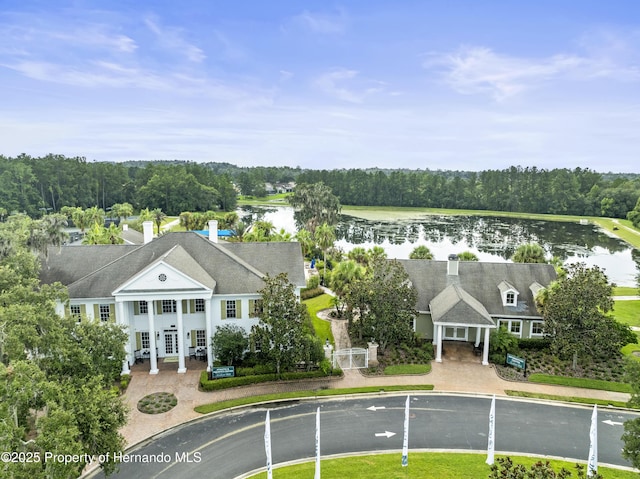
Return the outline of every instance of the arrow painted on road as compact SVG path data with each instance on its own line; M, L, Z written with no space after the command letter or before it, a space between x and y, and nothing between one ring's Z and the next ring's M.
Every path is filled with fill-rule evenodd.
M612 426L619 425L623 425L623 423L621 422L617 422L610 420L606 420L601 422Z
M386 431L383 433L375 433L375 436L378 437L384 437L389 438L397 434L395 433L387 431Z
M380 407L372 406L366 409L374 412L378 410L387 409L383 406L378 406Z

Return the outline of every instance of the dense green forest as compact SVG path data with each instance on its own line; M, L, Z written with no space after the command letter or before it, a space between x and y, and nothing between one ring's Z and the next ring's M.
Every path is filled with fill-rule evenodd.
M230 211L235 209L237 195L230 177L225 174L219 174L204 165L193 163L146 163L139 166L105 162L90 162L78 157L70 158L59 155L50 155L43 157L21 155L15 158L0 156L0 206L6 213L23 212L36 217L46 212L58 211L65 206L75 206L86 208L97 206L106 211L116 203L131 203L136 210L144 208L160 208L168 215L177 215L184 211L198 211L217 210Z
M24 154L14 158L0 156L0 209L6 213L18 211L37 217L45 212L58 211L64 206L99 207L106 211L116 203L131 203L136 210L144 208L159 208L168 215L177 215L184 211L235 210L238 190L245 195L264 196L266 182L273 184L294 181L301 183L325 182L344 205L429 207L600 216L623 218L638 204L640 193L640 175L600 173L587 169L547 169L512 167L507 169L476 172L433 170L386 170L376 169L306 170L288 167L239 167L228 163L158 162L135 162L117 163L88 161L84 158L53 155L35 158Z
M297 181L308 183L325 182L344 205L396 206L491 210L538 213L565 214L626 218L628 212L634 209L640 195L640 178L636 175L607 175L607 180L602 174L586 169L547 169L511 167L507 169L447 175L442 172L417 171L367 172L360 170L335 170L305 171L298 176Z

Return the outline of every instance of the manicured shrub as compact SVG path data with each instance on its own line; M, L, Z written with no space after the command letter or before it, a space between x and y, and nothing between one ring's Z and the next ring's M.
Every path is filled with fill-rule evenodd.
M200 381L200 388L204 391L213 391L226 389L241 386L264 383L277 380L275 374L265 374L259 375L238 377L209 380L207 371L202 371ZM295 380L319 378L325 377L328 375L321 369L309 372L294 372L281 374L283 380ZM337 377L343 373L340 369L334 369L331 374Z

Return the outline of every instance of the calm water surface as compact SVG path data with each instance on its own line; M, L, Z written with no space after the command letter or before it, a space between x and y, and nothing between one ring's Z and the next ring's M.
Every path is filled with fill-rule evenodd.
M384 248L389 258L406 259L417 245L427 245L437 260L445 260L449 254L472 250L482 261L507 262L519 244L535 241L542 245L549 255L556 256L569 263L579 261L592 265L597 265L604 269L610 280L621 286L634 286L636 276L640 270L640 251L592 224L585 225L570 223L495 217L424 215L417 213L414 219L397 219L389 215L389 219L373 221L341 214L341 219L336 228L337 246L346 252L357 246L368 248L377 245ZM255 219L262 219L272 222L278 230L282 228L291 233L296 231L293 208L288 207L244 207L239 210L240 217L251 216Z

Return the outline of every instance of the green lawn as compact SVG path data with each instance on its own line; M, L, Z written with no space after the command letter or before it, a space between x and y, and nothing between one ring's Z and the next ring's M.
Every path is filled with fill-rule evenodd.
M631 388L629 384L594 379L580 378L575 378L536 373L529 376L529 381L535 383L551 384L591 389L628 393L632 392Z
M615 301L613 315L617 321L632 326L640 327L640 300L632 300L630 301Z
M408 467L401 467L401 455L387 453L374 455L322 460L321 465L322 479L342 479L346 477L357 479L405 479L410 478L433 479L479 479L489 477L490 466L485 463L486 454L456 453L413 453L409 450ZM313 478L315 463L311 462L279 468L272 474L279 479L290 479ZM599 467L597 471L607 479L638 479L636 472ZM555 460L549 460L556 471L563 467L575 474L575 463ZM512 456L513 463L522 464L528 467L542 459L537 458ZM267 477L266 471L252 477L256 479L263 479Z
M394 365L386 366L384 370L384 375L395 375L418 374L425 374L431 371L431 364L402 364L400 365Z
M626 287L618 286L614 288L613 292L613 296L636 296L640 295L640 291L639 288L635 287Z
M287 206L289 205L288 198L293 193L284 193L280 194L276 194L258 198L254 197L240 196L238 199L238 205L250 205L254 206L267 205L280 205Z
M505 390L505 392L508 396L530 398L548 400L570 402L592 405L596 404L599 406L609 406L623 408L628 408L627 403L622 401L602 400L598 399L578 397L554 395L541 393L536 393L514 390Z
M329 321L318 318L317 313L324 309L332 308L331 300L331 296L327 294L322 294L322 295L302 301L307 305L308 311L312 319L313 325L317 336L324 341L328 337L331 344L335 345L333 334L331 330L331 324Z
M613 219L607 218L592 218L593 221L604 229L612 233L622 239L636 248L640 248L640 231L636 230L629 222L625 222L625 220L618 220L619 223L615 223ZM625 226L629 226L631 230L624 227Z

